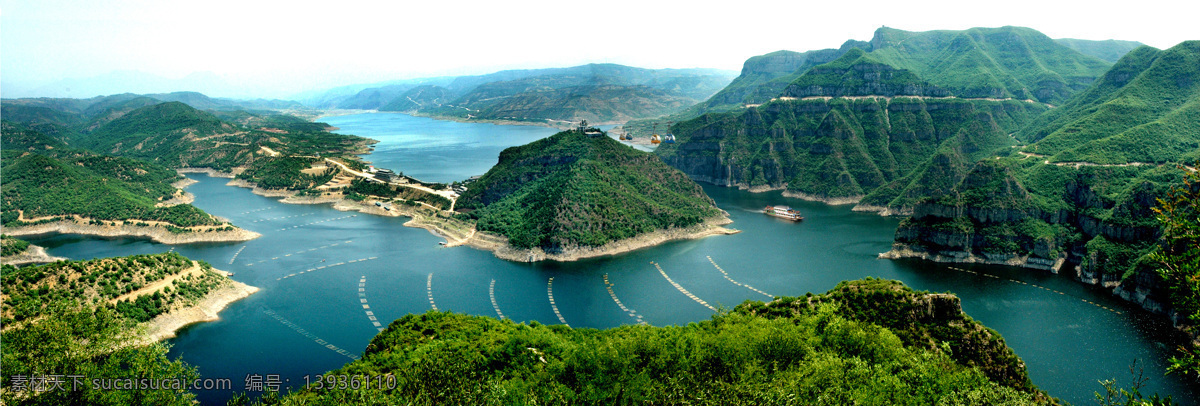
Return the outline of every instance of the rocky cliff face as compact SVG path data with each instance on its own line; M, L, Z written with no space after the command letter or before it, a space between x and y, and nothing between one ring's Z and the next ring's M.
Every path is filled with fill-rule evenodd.
M1028 378L1025 364L1006 345L998 333L969 318L962 312L960 299L956 295L919 292L907 288L901 282L867 278L863 280L842 282L827 294L796 298L783 297L766 304L746 302L734 310L771 318L815 311L823 303L838 303L839 312L852 319L876 324L890 329L906 344L938 351L948 346L952 358L959 362L979 368L992 379L1013 387L1035 390Z
M875 199L873 204L886 206L905 193L912 194L910 185L926 173L965 172L964 163L1006 146L1011 142L1005 133L1040 111L1040 106L1028 103L880 97L859 99L805 100L779 100L737 113L711 114L671 127L679 140L678 144L664 144L656 152L665 162L689 175L694 180L725 186L762 191L783 189L818 199L860 199L888 185L888 193ZM948 190L954 184L940 181L921 186ZM938 156L940 165L930 166L929 161Z
M1081 282L1113 288L1114 293L1134 301L1155 312L1167 313L1167 298L1162 281L1149 265L1140 260L1160 234L1150 209L1161 190L1147 182L1133 182L1115 193L1109 179L1083 170L1062 183L1060 204L1048 203L1023 185L1038 179L1016 167L999 161L982 161L950 193L939 199L928 199L914 207L912 217L903 221L896 231L893 255L942 258L949 261L1001 263L1066 273Z

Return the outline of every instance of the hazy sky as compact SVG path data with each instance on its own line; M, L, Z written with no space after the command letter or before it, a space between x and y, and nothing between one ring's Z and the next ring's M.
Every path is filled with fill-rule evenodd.
M835 47L848 39L868 40L880 25L915 31L1015 25L1037 29L1054 38L1126 39L1166 49L1186 39L1200 39L1197 8L1186 1L1146 0L1122 3L1038 0L984 2L952 1L733 1L657 2L648 0L538 1L289 1L269 2L248 0L146 1L0 0L0 90L4 97L21 96L52 83L98 77L116 71L136 71L171 79L210 72L233 86L217 95L278 97L341 85L437 75L481 74L503 69L571 66L591 62L609 62L649 68L705 67L738 70L746 58L782 49L799 51Z

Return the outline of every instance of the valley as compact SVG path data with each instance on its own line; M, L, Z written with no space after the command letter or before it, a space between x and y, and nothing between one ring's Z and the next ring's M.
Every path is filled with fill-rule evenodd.
M1130 41L1054 39L1031 28L1005 27L923 31L878 27L868 41L848 40L835 49L771 52L746 59L740 72L711 69L649 69L609 63L412 78L310 90L289 100L217 98L191 91L0 100L3 256L4 404L48 404L619 403L777 404L818 399L828 404L1078 404L1116 393L1133 374L1129 402L1170 394L1175 404L1195 404L1200 343L1196 224L1200 224L1200 40L1160 49ZM170 388L115 394L100 390L41 392L15 389L13 378L48 373L197 378L265 375L280 391ZM377 386L325 392L321 376L374 377ZM804 214L798 223L765 215L762 207L785 205Z

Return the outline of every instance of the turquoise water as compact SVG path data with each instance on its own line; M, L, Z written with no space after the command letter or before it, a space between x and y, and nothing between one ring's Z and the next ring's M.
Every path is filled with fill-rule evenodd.
M995 266L956 266L999 278L951 270L948 266L918 261L879 260L876 254L888 250L898 219L851 212L848 206L830 206L781 197L778 192L756 194L705 185L706 192L729 214L740 234L674 242L617 256L567 263L522 264L496 259L491 253L466 247L443 248L429 231L401 226L407 220L332 210L329 205L289 205L224 184L227 180L191 174L199 182L186 189L196 195L196 206L264 236L250 242L169 246L138 239L60 235L31 238L54 254L77 259L172 250L235 273L233 278L262 290L224 309L218 321L190 326L171 341L171 355L197 366L204 377L230 379L236 391L242 391L247 374L279 374L289 388L304 384L304 375L318 375L353 360L379 331L367 314L368 309L383 326L396 318L430 309L430 293L438 309L551 324L561 322L550 305L546 284L553 277L553 296L563 320L575 327L603 328L639 322L616 304L603 282L606 274L622 304L652 325L684 324L709 318L713 312L679 292L649 262L657 262L674 281L711 305L731 307L746 300L764 300L767 296L729 282L711 262L725 270L730 278L776 296L826 292L840 281L871 276L900 280L917 289L957 293L968 315L999 331L1027 364L1033 381L1052 395L1075 404L1091 403L1100 379L1117 378L1128 383L1130 362L1137 359L1149 380L1142 392L1160 392L1190 403L1198 394L1177 378L1161 376L1173 342L1164 320L1110 296L1107 292L1050 273ZM486 172L501 149L553 134L554 129L443 122L391 113L322 118L345 132L382 140L368 160L425 180L447 182ZM758 210L767 204L786 204L804 211L807 220L798 224L762 215ZM231 392L197 392L203 404L223 404ZM1060 293L1009 281L1032 283Z

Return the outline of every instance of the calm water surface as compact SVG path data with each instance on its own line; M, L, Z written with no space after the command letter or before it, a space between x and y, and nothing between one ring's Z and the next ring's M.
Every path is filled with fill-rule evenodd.
M496 259L491 253L466 247L440 248L439 238L422 229L403 227L406 218L387 218L334 210L327 205L289 205L224 184L227 180L191 174L199 182L187 188L197 196L194 205L264 236L250 242L167 246L139 239L56 235L30 239L56 255L78 259L173 251L235 273L233 278L262 290L224 309L218 321L190 326L171 341L170 355L197 367L204 377L231 379L235 391L242 391L248 374L279 375L286 388L304 385L304 376L320 374L353 360L379 331L367 311L385 326L393 319L431 309L430 294L439 309L523 321L561 323L550 306L546 284L553 277L553 295L563 319L573 327L605 328L638 322L618 307L603 283L606 274L618 299L652 325L684 324L709 318L713 312L678 292L649 262L658 262L673 280L709 303L730 307L747 300L764 300L768 297L727 281L708 259L721 266L731 278L776 296L825 292L840 281L870 276L901 280L915 289L956 292L969 316L1000 332L1027 364L1033 381L1052 395L1075 404L1090 404L1102 378L1129 382L1129 364L1136 359L1150 379L1142 392L1170 394L1190 405L1198 392L1175 377L1162 377L1173 339L1164 321L1099 290L1050 273L995 266L958 266L1000 278L961 272L928 262L879 260L875 256L889 248L898 219L851 212L848 206L830 206L781 197L778 192L756 194L706 185L705 190L729 214L740 234L669 243L617 256L567 263L521 264ZM380 140L369 160L427 181L450 182L486 172L502 149L554 134L549 128L453 123L396 114L362 114L321 119L347 132ZM805 212L806 220L798 225L758 213L767 204L788 204ZM197 393L203 404L223 404L230 391L202 391ZM1046 288L1015 283L1014 279Z

